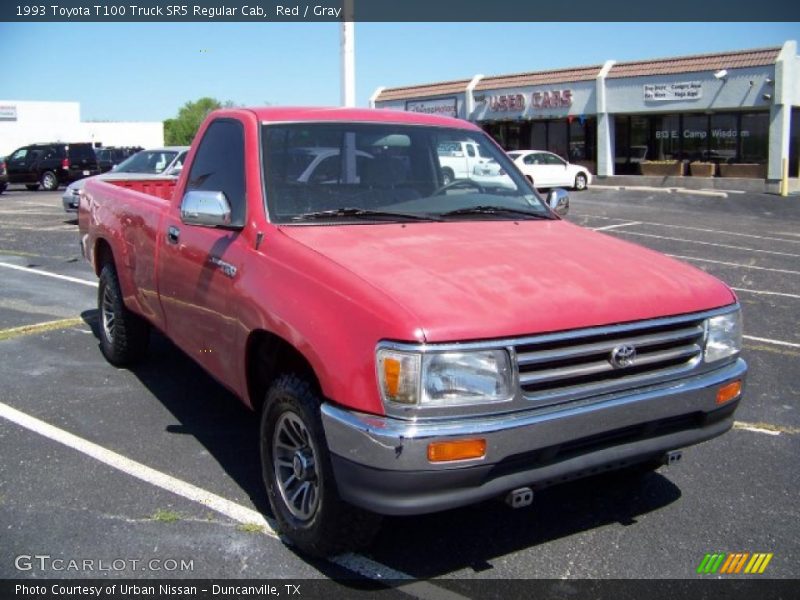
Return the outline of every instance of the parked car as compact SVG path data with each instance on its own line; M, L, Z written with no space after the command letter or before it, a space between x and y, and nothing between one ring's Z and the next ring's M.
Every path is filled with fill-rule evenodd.
M189 150L189 146L174 146L140 151L123 161L112 171L96 176L104 179L113 180L151 179L155 177L170 177L175 178L180 174L184 160ZM80 192L84 187L87 179L80 179L68 185L62 197L62 202L65 212L77 212Z
M80 197L79 241L98 278L99 337L102 354L114 365L127 365L145 357L151 327L163 333L259 416L261 472L278 530L299 550L316 555L334 554L368 542L383 515L414 515L450 509L500 496L514 509L531 504L535 489L610 470L675 463L682 448L719 436L732 427L745 382L740 308L733 290L704 271L643 247L565 221L567 192L554 188L544 200L484 131L468 121L409 112L365 109L239 108L213 111L201 125L181 176L155 188L146 181L91 178ZM468 140L497 163L514 186L489 188L467 178L444 183L437 147L452 140ZM321 183L297 180L308 167L292 168L297 149L338 146L337 171ZM374 157L358 163L359 151Z
M0 195L4 192L7 187L8 181L8 177L6 167L5 157L0 157Z
M61 185L65 185L84 177L95 175L101 172L91 143L58 143L32 144L16 149L8 158L6 162L9 183L25 184L29 190L36 190L40 188L47 191L54 191Z
M102 147L100 148L95 148L95 153L97 157L100 171L101 173L105 173L113 169L122 162L137 152L143 150L143 148L117 147Z
M591 173L584 167L570 163L554 153L537 150L510 151L508 154L526 178L538 188L569 187L578 190L585 190L591 182Z

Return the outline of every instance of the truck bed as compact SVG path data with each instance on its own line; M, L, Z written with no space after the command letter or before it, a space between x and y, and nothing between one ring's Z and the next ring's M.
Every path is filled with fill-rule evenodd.
M166 200L171 200L177 181L175 177L154 177L145 179L131 179L109 180L109 182L117 186L154 196Z

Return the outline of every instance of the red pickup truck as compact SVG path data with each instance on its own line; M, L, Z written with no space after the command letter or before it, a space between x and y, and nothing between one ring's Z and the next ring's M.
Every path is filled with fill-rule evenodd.
M462 120L385 110L266 108L215 111L200 128L178 181L88 181L80 202L79 221L83 252L98 274L101 350L110 362L122 366L144 357L151 327L158 329L260 415L262 475L278 527L302 551L324 556L368 541L381 515L412 515L448 509L502 495L514 507L530 504L535 489L604 471L676 461L682 448L717 436L731 428L748 369L741 357L741 311L730 288L702 271L642 247L573 225L560 217L569 206L565 191L555 189L544 201L499 147L477 127ZM445 177L436 148L470 142L499 167L479 176Z

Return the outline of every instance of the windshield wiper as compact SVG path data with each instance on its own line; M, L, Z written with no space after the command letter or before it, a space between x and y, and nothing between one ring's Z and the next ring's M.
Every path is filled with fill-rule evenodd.
M428 215L421 215L409 213L375 210L353 207L344 207L336 209L303 213L292 217L293 221L315 220L322 219L333 219L347 217L374 219L424 221L439 221L442 219Z
M552 220L551 216L547 214L532 212L527 210L508 207L485 205L479 205L477 206L467 207L453 210L443 213L439 216L446 217L478 214L519 216L530 219L537 219Z

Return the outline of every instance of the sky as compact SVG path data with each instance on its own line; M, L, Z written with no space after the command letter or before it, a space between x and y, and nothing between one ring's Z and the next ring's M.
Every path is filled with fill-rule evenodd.
M208 96L242 105L337 105L340 98L339 49L339 23L226 23L0 23L0 56L4 56L0 100L79 101L82 120L156 121L175 116L185 102ZM492 75L597 64L609 59L633 60L781 45L786 39L800 40L800 23L355 23L356 105L367 106L370 95L380 86L390 87L472 77L476 74Z

